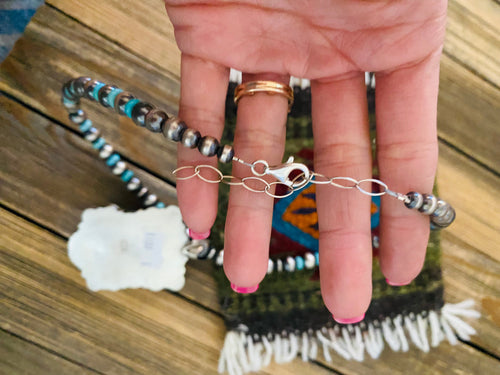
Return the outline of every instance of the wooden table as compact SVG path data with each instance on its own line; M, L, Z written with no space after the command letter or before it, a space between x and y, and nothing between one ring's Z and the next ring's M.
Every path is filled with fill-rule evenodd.
M66 240L75 231L82 210L88 207L108 205L111 201L126 209L138 209L138 202L107 169L81 137L60 104L60 86L68 78L86 75L130 89L146 100L175 112L179 91L179 55L161 0L88 0L84 2L47 0L27 28L26 32L0 70L0 290L0 374L215 374L225 330L208 264L189 262L187 284L180 293L129 290L115 293L91 293L66 254ZM442 62L439 113L440 156L438 178L441 194L457 208L457 223L442 233L443 255L442 259L446 301L453 302L474 298L483 317L473 323L478 332L471 342L452 346L446 343L426 354L414 349L404 355L385 350L381 359L350 363L333 354L333 362L302 363L299 359L288 365L271 365L262 374L416 374L489 374L500 373L500 113L500 6L494 0L450 0L448 29ZM158 192L165 202L176 202L171 172L175 164L175 146L94 105L90 111L107 138L130 163L138 175Z

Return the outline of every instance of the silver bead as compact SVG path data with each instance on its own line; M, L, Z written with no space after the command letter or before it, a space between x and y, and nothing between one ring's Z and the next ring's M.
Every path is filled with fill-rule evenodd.
M147 207L154 205L158 200L157 196L154 194L148 194L144 199L143 204Z
M378 249L380 247L380 243L379 238L378 236L374 235L372 239L372 246L373 248Z
M168 119L168 115L163 111L158 109L153 109L146 115L145 122L145 127L149 130L156 133L162 132L163 129L166 121Z
M115 111L120 115L124 116L125 114L125 107L127 103L131 100L135 99L135 96L134 96L128 92L125 92L125 91L118 94L115 99L114 106Z
M419 209L420 212L426 215L430 215L434 212L437 207L437 199L435 196L428 194L423 194L423 203L421 207Z
M210 157L216 155L219 147L219 143L218 140L213 137L209 136L204 136L201 140L198 146L198 148L201 154L205 156Z
M100 135L100 131L94 127L91 127L88 131L84 133L84 137L86 141L92 142L96 140Z
M84 96L89 99L95 101L95 99L93 95L93 92L96 86L100 84L102 84L102 82L95 80L91 80L87 82L84 87Z
M196 148L201 139L201 133L194 129L188 128L183 133L181 141L182 145L189 148Z
M129 191L133 191L138 189L140 188L142 184L139 178L133 176L127 184L127 188Z
M144 187L142 187L137 194L137 197L140 198L144 197L148 192L148 188Z
M78 110L69 114L69 120L78 125L82 124L87 118L87 117L84 111L80 109L78 109Z
M268 265L267 274L271 274L273 272L274 264L273 260L271 259L268 260Z
M72 81L71 87L73 94L79 97L83 96L85 92L85 85L92 80L90 77L80 77Z
M405 195L409 198L409 202L405 202L405 206L410 209L420 209L423 203L423 195L417 192L410 192Z
M106 85L100 89L98 94L99 102L99 103L105 107L111 107L107 100L109 93L117 87L115 86L110 85Z
M102 159L106 159L112 154L114 150L112 146L108 144L105 144L99 153L99 157Z
M218 156L219 160L223 163L230 163L234 156L234 150L232 146L228 145L223 145L225 146L220 147L218 152Z
M454 220L456 216L455 211L452 206L443 200L439 199L437 203L437 207L431 216L431 223L439 229L445 228L451 224Z
M306 252L304 255L305 264L305 268L308 269L313 269L315 266L315 262L316 262L314 254L313 254L310 252Z
M114 166L112 170L112 173L116 175L120 175L125 171L126 167L126 163L122 161L118 161Z
M276 268L277 272L282 272L283 270L283 262L279 259L277 259L276 262Z
M284 265L285 271L290 272L294 272L295 270L295 268L296 262L294 258L290 256L288 256Z
M223 264L224 250L221 250L217 255L215 262L217 266L222 266Z
M176 142L180 141L183 133L187 128L186 124L180 120L176 117L172 117L166 121L163 131L164 136L169 139Z
M149 112L154 109L154 106L148 103L144 102L138 102L133 108L131 113L131 117L135 124L139 126L144 127L145 125L145 119Z

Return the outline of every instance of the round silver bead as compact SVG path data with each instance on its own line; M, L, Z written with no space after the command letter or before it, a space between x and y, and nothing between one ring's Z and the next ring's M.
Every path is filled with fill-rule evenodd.
M147 207L154 205L158 200L157 196L154 194L148 194L144 199L144 200L143 204Z
M152 132L159 133L163 130L166 120L167 122L168 116L164 111L157 109L153 109L146 115L145 122L145 127Z
M277 259L276 262L276 268L277 272L282 272L283 270L283 261L282 263L281 259Z
M290 256L289 255L286 259L286 260L284 265L285 271L290 272L294 272L295 270L295 268L296 262L294 258Z
M131 113L131 117L134 122L137 125L143 127L145 126L145 119L149 112L153 110L154 106L148 103L144 102L138 102L133 108Z
M417 192L410 192L405 195L409 198L409 202L405 202L405 206L410 209L420 209L423 203L423 195Z
M204 136L201 140L198 146L198 148L201 154L205 156L210 157L216 155L219 147L219 143L218 140L213 137L209 136Z
M92 80L90 77L80 77L74 80L73 79L71 86L73 94L79 97L83 96L85 92L85 85Z
M194 129L188 128L183 133L181 141L182 145L189 148L196 148L201 139L201 135L200 132Z
M88 131L84 133L84 137L86 141L92 142L96 140L100 135L100 131L94 127L91 127Z
M109 85L105 85L100 89L98 93L99 103L105 107L111 107L107 100L108 96L112 90L113 90L117 87L115 86Z
M437 199L435 196L428 194L423 194L423 202L422 206L418 209L419 211L420 212L426 215L430 215L434 212L437 207Z
M452 206L443 200L439 199L437 203L437 207L431 216L431 221L434 226L440 229L448 227L454 220L456 216L455 210Z
M173 117L166 121L166 122L163 129L163 133L165 137L173 141L177 142L181 140L183 132L187 129L187 125L176 117Z
M120 175L125 171L126 167L126 163L122 161L118 161L114 166L112 170L112 173L116 175Z
M80 109L78 109L78 110L69 114L69 120L78 125L82 124L87 118L87 117L84 111Z
M125 107L128 102L133 99L135 99L135 96L134 96L128 92L125 92L125 91L118 94L115 99L114 106L115 111L120 115L124 116L125 114Z
M142 184L139 178L133 176L127 184L127 186L126 186L129 191L133 191L138 189L140 188Z
M268 261L268 265L267 274L271 274L273 271L274 267L274 263L272 259L269 259Z
M140 198L145 197L148 192L148 188L144 187L142 187L137 194L137 197Z
M93 95L93 92L95 88L98 84L102 84L102 82L95 80L91 80L87 82L84 87L84 96L89 99L93 101L95 101L95 99Z
M219 147L218 153L218 157L221 162L224 163L230 163L234 156L234 150L232 146L228 145L224 145L224 146Z
M215 262L217 266L221 266L223 265L224 251L225 250L221 250L217 255Z
M112 154L114 150L112 146L108 144L105 144L101 149L101 150L99 153L99 157L102 159L106 159Z
M313 254L310 252L306 252L304 255L305 264L305 268L308 269L313 269L315 266L315 262L316 262L314 254Z

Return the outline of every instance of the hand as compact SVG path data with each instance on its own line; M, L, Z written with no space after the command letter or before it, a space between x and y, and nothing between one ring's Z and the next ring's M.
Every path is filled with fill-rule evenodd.
M198 1L166 0L166 9L175 29L175 37L182 52L180 118L203 134L221 138L224 122L224 107L230 66L244 72L243 81L266 79L288 83L289 75L311 79L315 171L330 176L349 176L357 179L370 178L372 171L364 72L376 71L377 138L380 178L393 190L405 193L409 191L432 192L437 162L436 114L440 55L444 37L447 5L445 0L371 1L340 0L324 1ZM338 322L360 320L370 303L372 258L370 227L370 198L352 190L340 191L329 186L317 185L317 204L319 231L321 290L326 305ZM264 278L267 268L273 201L270 197L237 187L231 189L225 234L224 270L231 283L241 287L254 287ZM399 201L383 196L381 209L380 262L383 273L391 284L407 284L417 276L423 264L429 232L429 218L405 208ZM270 165L282 163L288 102L283 96L258 94L240 99L234 145L236 156L251 162L264 158ZM217 210L217 186L196 180L178 182L178 200L185 222L193 232L202 233L209 231L214 222ZM179 148L179 165L215 164L217 160L204 158L195 150ZM248 176L247 167L233 163L233 175Z

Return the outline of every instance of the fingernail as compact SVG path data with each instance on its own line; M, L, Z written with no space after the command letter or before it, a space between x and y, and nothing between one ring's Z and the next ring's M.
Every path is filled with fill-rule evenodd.
M202 240L208 238L210 235L210 230L206 231L208 232L200 233L196 232L190 229L188 231L190 237L195 240Z
M391 286L403 286L407 285L411 283L411 279L409 282L400 283L392 282L390 280L386 279L386 283Z
M253 293L258 290L259 286L259 284L255 285L257 286L247 287L240 287L232 283L230 284L232 289L232 290L238 293L243 294L248 294Z
M346 319L334 318L336 317L332 315L334 320L339 323L342 324L352 324L357 323L363 320L365 316L365 314L355 318L350 318Z

